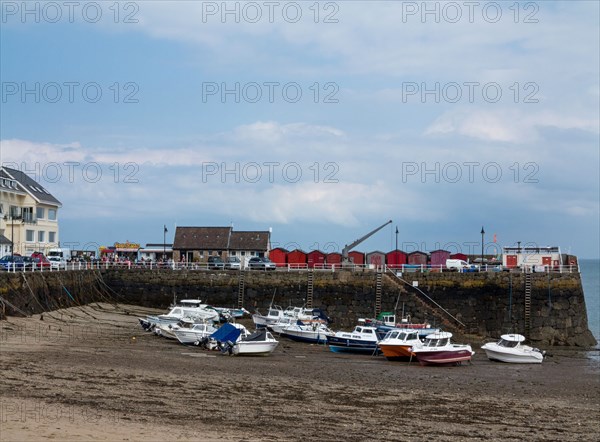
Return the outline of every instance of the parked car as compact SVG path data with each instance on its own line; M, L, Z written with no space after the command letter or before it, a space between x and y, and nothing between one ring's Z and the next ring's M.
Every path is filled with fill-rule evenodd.
M241 262L239 258L237 257L228 257L225 262L225 269L238 270L242 269L241 268Z
M41 269L45 270L51 268L51 264L47 257L41 252L34 252L30 255L33 260L33 268L36 269Z
M58 256L49 256L48 259L51 265L51 268L54 270L66 269L67 263L66 259L62 257Z
M275 270L277 265L268 259L270 258L262 257L254 257L249 260L248 264L248 268L252 270Z
M15 270L19 271L26 270L30 268L30 264L25 262L22 256L17 254L12 255L7 255L1 258L0 259L0 270L11 271Z
M225 264L220 256L210 256L208 259L208 267L211 269L223 269L225 268Z

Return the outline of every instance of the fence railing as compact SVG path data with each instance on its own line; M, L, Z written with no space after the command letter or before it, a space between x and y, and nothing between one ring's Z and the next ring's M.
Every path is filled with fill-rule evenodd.
M390 271L398 274L411 273L440 273L452 272L464 274L509 272L516 273L579 273L578 265L540 266L541 265L508 268L500 265L493 265L473 266L459 270L455 269L449 269L441 265L410 264L394 265L356 264L343 264L339 263L325 264L288 263L283 265L278 265L274 270L278 272L300 272L305 271L336 272L342 270L356 272L383 272ZM58 271L114 269L133 270L169 270L212 271L216 270L231 271L239 271L241 268L229 268L222 264L204 263L170 262L145 262L123 261L116 262L110 261L95 261L89 262L74 261L58 265L22 263L8 263L0 265L0 271L17 272L54 272ZM246 268L242 270L255 271L268 271L264 268Z

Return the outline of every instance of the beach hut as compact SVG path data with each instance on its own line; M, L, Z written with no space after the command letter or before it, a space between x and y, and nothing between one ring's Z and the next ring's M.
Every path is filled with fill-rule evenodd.
M285 248L277 247L279 248L272 249L269 253L269 257L271 261L275 263L277 267L281 267L286 266L287 262L287 258L288 250L284 249Z
M299 249L294 250L287 253L287 264L291 266L296 268L305 266L307 262L307 253Z
M414 252L409 253L407 257L407 264L414 265L425 265L427 264L428 256L425 252L418 251L414 251Z
M386 256L383 252L379 251L373 251L366 254L366 263L370 265L379 266L381 266L385 264L385 260Z
M349 252L348 257L350 262L356 265L364 265L365 263L365 257L364 253L357 251L353 251Z
M468 261L468 257L466 254L460 253L456 253L450 255L449 259L457 259L465 261Z
M430 264L432 268L440 268L446 266L446 260L450 258L450 252L442 249L438 249L430 252Z
M393 268L401 268L402 265L407 263L407 254L404 252L398 249L391 251L386 254L386 263L388 267Z
M307 260L308 268L323 268L325 263L326 256L327 255L319 250L313 250L307 254Z
M341 267L342 260L342 256L341 253L334 252L326 255L326 263L329 268L334 267L338 268Z

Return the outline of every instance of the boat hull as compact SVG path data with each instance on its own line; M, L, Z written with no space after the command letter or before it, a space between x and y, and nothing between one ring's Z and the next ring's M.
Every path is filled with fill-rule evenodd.
M327 336L327 344L332 352L358 353L373 354L379 352L377 345L377 341L369 341L357 339L337 337L335 336Z
M457 349L455 350L437 350L417 351L413 351L413 354L422 365L440 365L459 364L462 362L471 360L473 353L470 349Z
M267 355L271 353L275 350L278 345L278 342L256 342L249 341L245 342L239 342L233 347L232 352L235 355L241 355L249 356L253 355L257 356L262 355Z
M512 352L508 349L494 345L494 346L485 345L481 348L486 352L486 355L490 360L500 362L522 364L541 364L544 357L542 353L537 351L526 351Z
M389 360L409 360L412 356L412 345L400 345L396 344L394 345L390 345L380 344L379 346L384 356Z
M327 335L322 333L318 333L310 331L300 331L285 329L287 330L282 331L281 336L299 342L311 343L326 344L327 342Z

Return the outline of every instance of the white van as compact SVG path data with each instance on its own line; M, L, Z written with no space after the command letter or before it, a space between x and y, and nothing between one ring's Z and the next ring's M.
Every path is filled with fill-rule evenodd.
M446 268L449 270L461 272L464 269L469 269L473 266L467 262L463 260L457 259L447 259L446 262Z

